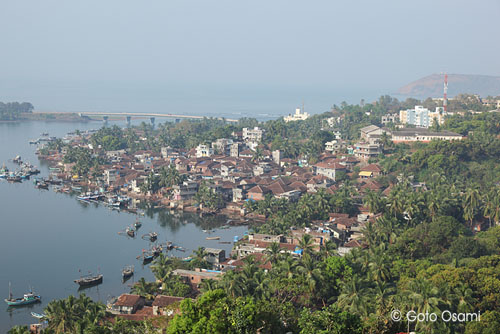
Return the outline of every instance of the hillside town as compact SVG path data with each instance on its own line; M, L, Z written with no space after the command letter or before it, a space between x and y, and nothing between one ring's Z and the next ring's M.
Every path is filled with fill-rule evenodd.
M259 284L269 275L313 284L301 293L308 301L293 300L296 305L318 305L331 296L346 298L339 290L322 290L331 283L318 273L304 277L302 273L332 265L352 270L362 254L371 254L375 262L380 255L387 264L390 259L376 252L379 247L397 247L405 254L404 231L418 230L419 224L451 224L473 238L478 233L492 233L492 221L500 222L500 215L481 215L477 204L469 204L468 197L476 196L473 189L465 188L458 192L446 186L446 179L453 177L446 168L459 168L444 156L435 161L436 151L444 150L477 140L471 127L464 133L463 126L473 118L478 120L474 126L482 126L484 118L498 119L497 112L458 114L447 113L439 106L434 113L419 105L390 114L390 107L379 108L376 121L369 124L374 112L353 112L353 105L312 117L300 109L285 119L263 123L245 119L239 125L228 125L219 120L189 121L160 125L157 129L149 125L122 129L112 125L93 131L75 131L60 139L52 138L37 148L38 157L50 164L51 178L36 182L55 184L54 190L69 193L80 192L79 201L97 200L135 214L139 203L148 203L159 210L183 211L204 216L225 215L230 223L249 225L249 232L232 243L232 250L200 247L189 257L177 258L159 251L151 265L156 282L136 282L130 292L109 300L106 306L106 322L134 324L150 321L153 327L162 327L163 322L173 321L167 328L175 328L175 319L186 315L182 305L197 305L201 299L222 288L225 296L240 297L245 293L257 294ZM208 124L207 132L220 131L214 140L199 139L187 145L176 144L181 128ZM445 202L425 205L435 196L443 196L443 191L451 198ZM456 204L462 208L456 219L464 219L464 227L452 224L463 224L444 214L455 215ZM418 169L415 150L427 161L423 170ZM33 324L31 329L35 334L43 330L44 324ZM290 153L296 140L304 149ZM452 120L458 123L460 132L453 131ZM287 264L295 267L285 276ZM375 278L380 284L392 278ZM349 121L354 114L361 122ZM281 137L284 132L298 137ZM183 134L184 142L193 134ZM432 156L425 152L432 147ZM439 174L443 181L435 181Z

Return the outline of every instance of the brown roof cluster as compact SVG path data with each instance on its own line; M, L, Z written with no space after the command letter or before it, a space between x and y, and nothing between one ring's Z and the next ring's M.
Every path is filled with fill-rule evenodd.
M119 306L132 307L138 303L142 297L140 295L126 294L122 294L117 300L114 304L114 305Z

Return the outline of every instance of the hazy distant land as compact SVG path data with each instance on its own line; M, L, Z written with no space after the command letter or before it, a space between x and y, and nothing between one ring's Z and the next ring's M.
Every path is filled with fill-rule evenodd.
M448 96L452 97L460 93L477 94L483 97L500 95L500 76L477 75L457 74L448 74ZM420 97L441 97L443 93L444 74L433 74L420 79L419 79L404 86L398 90L398 94L407 96Z

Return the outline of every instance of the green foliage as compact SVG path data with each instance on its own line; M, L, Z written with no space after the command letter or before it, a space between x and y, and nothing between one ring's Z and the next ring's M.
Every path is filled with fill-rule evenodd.
M9 103L0 102L0 120L5 120L10 121L19 119L22 113L32 113L34 108L32 104L27 102L20 103L18 102L7 102Z
M206 183L202 183L199 188L197 193L195 194L194 199L198 204L213 210L221 208L224 206L224 201L221 194L216 192L215 190L209 187Z
M363 333L363 324L359 316L343 311L334 305L331 305L319 311L310 312L307 308L303 310L299 319L299 326L301 330L300 333L305 334L311 333L328 334L339 334L348 333L359 334Z

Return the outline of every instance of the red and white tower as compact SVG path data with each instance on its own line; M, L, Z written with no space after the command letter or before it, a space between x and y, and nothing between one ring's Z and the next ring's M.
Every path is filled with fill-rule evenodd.
M446 115L447 109L447 99L448 81L448 77L447 73L445 73L444 80L444 91L443 106L444 112Z

